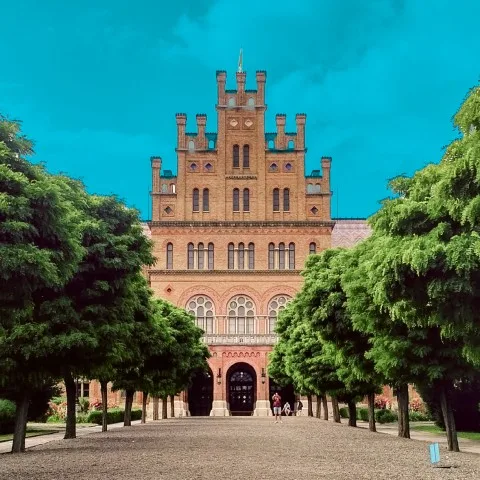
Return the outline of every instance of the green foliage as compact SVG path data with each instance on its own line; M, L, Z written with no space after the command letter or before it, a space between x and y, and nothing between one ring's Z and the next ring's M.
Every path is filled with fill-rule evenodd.
M409 414L409 418L410 422L427 421L428 421L432 420L432 416L427 413L422 412L418 411L410 411Z
M81 414L82 413L88 413L90 407L90 403L89 398L85 397L79 397L78 400L79 405Z
M108 409L107 412L107 424L111 424L123 422L124 418L124 410L120 409ZM89 413L87 417L87 423L95 423L101 426L102 422L102 411L93 410ZM131 414L131 420L140 420L142 412L141 409L132 409Z
M367 422L369 421L368 408L363 408L357 408L357 418L363 421Z
M398 416L395 411L394 413L392 410L386 409L380 409L375 412L375 418L377 422L381 424L388 423L396 422L398 420ZM368 415L367 418L368 420Z
M5 399L0 399L0 434L4 434L13 432L14 428L15 420L15 413L16 409L15 405L12 401Z
M342 407L339 409L340 417L343 418L349 418L349 412L347 407Z

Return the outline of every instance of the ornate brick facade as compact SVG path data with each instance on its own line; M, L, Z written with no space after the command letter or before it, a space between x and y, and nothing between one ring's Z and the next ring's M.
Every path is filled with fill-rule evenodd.
M335 223L330 216L330 157L321 157L318 170L305 174L306 114L296 114L296 132L285 132L285 114L276 114L276 132L265 133L265 96L266 72L256 72L257 90L245 90L246 73L236 72L237 90L225 90L226 73L220 70L217 74L217 132L206 132L207 117L202 114L196 116L197 132L185 132L186 114L177 113L177 174L163 170L161 157L152 157L152 221L144 225L145 234L153 239L157 265L144 271L156 295L192 312L205 332L205 340L213 356L209 359L210 373L196 381L204 384L176 397L176 415L196 414L228 415L232 412L243 414L270 415L269 401L268 356L276 340L274 329L277 314L302 286L300 272L309 253L318 253L332 246L350 246L370 233L364 220L343 220Z
M286 118L284 114L276 114L276 132L265 132L265 96L266 72L256 72L257 90L245 90L246 73L236 72L237 90L225 90L226 73L220 70L217 74L217 132L206 132L207 117L202 114L196 116L197 132L185 132L186 114L176 114L177 132L177 174L162 170L161 157L152 157L152 220L149 224L158 264L147 272L150 284L156 294L196 314L198 323L206 332L205 339L212 353L209 363L211 372L205 381L214 383L211 415L228 415L232 409L234 390L250 389L252 406L245 411L260 416L269 414L268 355L276 339L273 330L277 313L302 285L300 272L308 255L332 247L332 231L335 225L330 216L330 157L320 158L318 170L305 174L305 140L306 114L296 114L296 132L285 132ZM232 384L235 372L251 377L252 385ZM185 414L196 400L184 393ZM363 229L364 222L357 221L351 227ZM342 234L336 244L349 243Z

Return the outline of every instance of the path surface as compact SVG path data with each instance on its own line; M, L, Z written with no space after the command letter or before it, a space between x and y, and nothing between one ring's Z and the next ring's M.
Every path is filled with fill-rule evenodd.
M145 480L209 479L246 479L277 480L286 478L290 480L311 479L349 480L394 479L446 479L459 480L480 478L480 455L465 453L449 454L442 450L442 464L457 467L446 469L433 468L429 462L426 442L408 440L381 433L373 434L362 428L353 428L307 417L291 417L276 425L271 418L246 417L206 418L193 417L152 422L127 428L118 428L106 433L92 433L73 440L59 440L35 447L20 455L1 455L0 460L0 479L31 480L73 479L78 480L104 480L108 478L123 480L134 478Z

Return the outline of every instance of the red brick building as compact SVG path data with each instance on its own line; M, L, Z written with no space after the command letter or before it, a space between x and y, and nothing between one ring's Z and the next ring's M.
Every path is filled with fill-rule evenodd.
M153 239L157 265L144 271L155 294L194 314L198 325L206 332L204 338L213 356L209 359L210 373L196 377L192 388L175 399L175 416L204 415L223 416L233 414L269 416L271 392L275 387L268 377L268 355L276 341L274 330L277 315L301 287L302 281L300 274L307 256L333 246L351 246L371 233L364 220L332 220L330 213L331 192L330 181L331 158L323 156L318 162L318 168L307 174L305 170L306 138L306 113L296 114L296 132L285 132L285 114L276 114L276 132L265 132L265 116L267 108L265 101L266 72L256 71L256 90L245 89L246 73L236 72L236 90L226 90L226 73L220 70L217 74L217 132L207 132L207 118L203 113L196 116L197 132L186 132L186 114L177 113L177 174L162 169L161 157L152 157L152 221L144 225L145 233ZM281 396L292 404L295 399L293 389L284 389ZM100 398L98 384L90 384L90 398ZM121 392L110 396L112 403L121 403Z
M276 114L276 132L265 132L265 98L266 72L256 72L256 90L246 90L246 73L236 72L236 90L226 90L226 72L217 73L217 124L215 133L208 132L206 114L196 115L197 132L186 132L186 114L177 113L177 174L162 169L161 157L152 157L152 220L149 224L157 264L146 272L154 293L195 314L212 354L209 374L197 377L189 392L184 392L176 401L176 415L197 414L223 415L236 414L269 415L272 384L268 377L268 355L277 339L274 330L277 314L301 287L300 272L307 256L332 246L332 233L335 223L331 218L330 157L319 158L318 168L307 174L305 168L306 113L296 114L296 132L285 132L285 114ZM365 234L365 221L358 221L349 227L344 224L340 237L350 238ZM284 391L285 399L294 400L293 392Z

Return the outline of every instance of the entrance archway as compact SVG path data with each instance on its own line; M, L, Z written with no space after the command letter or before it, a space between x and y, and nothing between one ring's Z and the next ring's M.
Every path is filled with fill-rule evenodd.
M227 375L227 383L229 407L231 416L247 416L252 415L255 408L256 396L256 374L254 368L245 363L238 363L229 368Z
M288 402L292 411L296 410L295 409L295 405L296 397L293 385L281 386L277 384L269 377L269 394L270 406L273 410L273 403L272 398L275 392L278 392L281 398L282 410L286 402Z
M189 411L191 416L209 416L212 409L213 397L213 375L210 369L206 372L204 371L200 371L195 374L192 380L192 384L188 390L188 401Z

